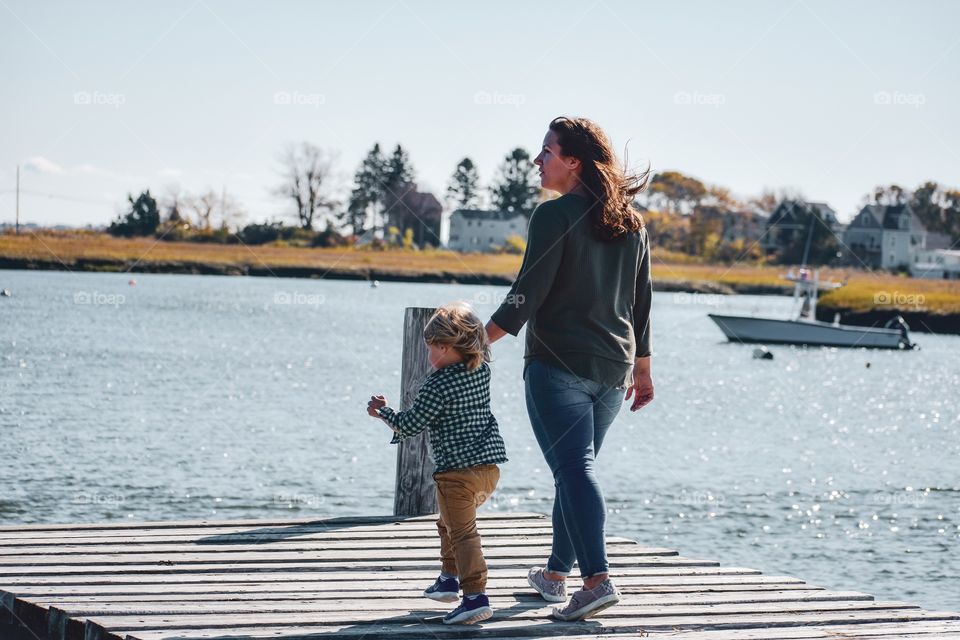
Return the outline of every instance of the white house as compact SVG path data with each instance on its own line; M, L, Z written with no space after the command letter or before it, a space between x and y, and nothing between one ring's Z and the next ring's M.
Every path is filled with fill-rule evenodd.
M960 279L960 250L949 250L941 249L931 250L918 250L910 267L911 275L917 278L940 279Z
M908 205L866 205L862 209L846 228L843 235L843 242L858 259L870 267L886 269L907 268L913 264L918 251L927 249L927 230Z
M528 218L520 213L513 214L497 211L458 209L451 214L449 222L449 230L448 249L465 252L487 252L499 247L503 247L507 238L513 235L526 239Z

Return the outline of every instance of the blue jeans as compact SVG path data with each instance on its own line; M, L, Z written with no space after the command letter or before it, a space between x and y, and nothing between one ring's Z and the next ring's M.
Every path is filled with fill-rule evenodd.
M583 578L608 571L604 532L606 510L603 495L594 473L594 461L608 429L617 415L624 400L625 389L612 388L537 360L531 360L524 374L527 409L536 438L554 477L556 491L552 517L553 535L552 552L547 564L547 570L568 574L577 560Z

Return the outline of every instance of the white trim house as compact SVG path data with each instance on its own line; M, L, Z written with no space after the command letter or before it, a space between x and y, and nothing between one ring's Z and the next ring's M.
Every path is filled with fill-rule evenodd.
M507 237L514 235L526 239L528 218L520 213L511 214L499 211L457 209L450 215L448 249L464 252L489 252L504 246Z

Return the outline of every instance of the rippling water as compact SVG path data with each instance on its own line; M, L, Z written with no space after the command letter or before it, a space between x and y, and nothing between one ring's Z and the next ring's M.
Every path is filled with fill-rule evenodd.
M365 415L365 401L374 392L398 399L403 309L466 299L488 318L503 287L386 283L375 289L360 282L136 274L137 286L128 286L129 275L0 271L0 284L14 293L0 302L0 520L3 524L391 513L395 454L384 424ZM902 599L932 608L960 610L960 337L914 334L923 350L905 353L774 347L774 361L752 360L749 346L728 344L706 316L708 311L786 313L789 298L655 294L653 315L655 403L638 413L620 412L597 464L610 509L607 532L677 549L684 555L797 576L821 586L868 591L885 599ZM509 337L495 344L491 397L511 457L490 509L549 512L553 483L528 426L521 379L522 341Z

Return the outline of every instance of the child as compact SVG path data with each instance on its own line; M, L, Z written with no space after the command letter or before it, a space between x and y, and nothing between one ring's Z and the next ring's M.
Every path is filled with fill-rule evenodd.
M372 396L368 404L368 414L383 419L395 432L391 444L427 431L436 469L434 474L439 510L438 527L441 544L441 572L435 583L423 592L426 597L443 602L456 602L460 586L464 594L461 604L443 618L445 624L470 624L492 617L492 611L485 590L487 570L476 525L476 510L495 489L499 478L499 464L507 461L504 444L489 405L490 349L483 322L466 304L455 304L439 307L422 332L434 370L424 381L409 411L394 411L383 396Z

